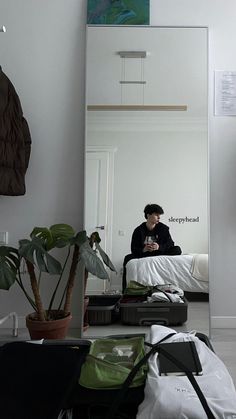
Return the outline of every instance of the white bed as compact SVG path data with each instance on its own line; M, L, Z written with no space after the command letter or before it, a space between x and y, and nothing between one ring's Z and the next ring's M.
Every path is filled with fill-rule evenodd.
M137 259L133 259L128 262L126 266L126 281L127 285L131 281L135 281L144 285L153 286L164 284L172 284L177 286L186 292L196 292L207 293L209 292L208 269L208 254L182 254L184 255L172 256L161 256L149 257Z

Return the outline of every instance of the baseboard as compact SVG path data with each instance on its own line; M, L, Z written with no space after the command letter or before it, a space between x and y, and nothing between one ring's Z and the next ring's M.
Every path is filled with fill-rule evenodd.
M236 317L234 316L211 316L211 328L220 329L232 329L236 328Z

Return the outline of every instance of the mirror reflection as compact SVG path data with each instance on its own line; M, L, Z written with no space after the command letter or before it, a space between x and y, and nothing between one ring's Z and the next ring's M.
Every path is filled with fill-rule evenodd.
M88 279L87 290L88 295L122 291L123 265L125 256L131 253L131 239L134 229L146 220L143 211L146 204L159 204L164 210L159 221L168 226L174 243L180 246L182 254L178 256L132 259L126 266L126 282L135 281L143 285L174 284L188 293L190 317L193 321L190 326L194 326L194 318L204 316L204 329L208 331L208 313L207 309L208 283L208 219L207 196L208 172L207 35L207 28L87 26L86 115L86 164L85 187L85 228L89 233L97 229L102 240L103 247L116 267L118 273L112 275L108 283L92 277ZM190 308L190 299L194 301Z

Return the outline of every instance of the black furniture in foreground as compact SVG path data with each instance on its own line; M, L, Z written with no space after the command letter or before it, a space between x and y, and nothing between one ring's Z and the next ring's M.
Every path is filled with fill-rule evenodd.
M78 380L81 366L90 347L90 342L83 340L79 343L77 339L75 348L65 341L62 345L57 345L53 342L48 345L36 344L24 342L13 342L3 345L0 349L0 368L1 372L0 389L0 417L3 419L57 419L60 412L68 402L69 397Z

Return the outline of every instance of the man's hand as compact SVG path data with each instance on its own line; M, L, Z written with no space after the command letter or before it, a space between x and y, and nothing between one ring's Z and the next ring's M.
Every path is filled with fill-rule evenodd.
M159 249L159 244L155 242L147 244L146 244L143 250L143 252L151 252L155 251Z
M159 249L159 244L155 242L151 244L152 250L150 251L155 251Z

